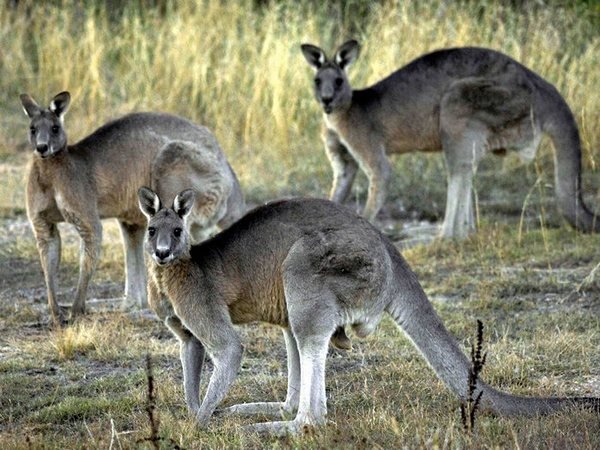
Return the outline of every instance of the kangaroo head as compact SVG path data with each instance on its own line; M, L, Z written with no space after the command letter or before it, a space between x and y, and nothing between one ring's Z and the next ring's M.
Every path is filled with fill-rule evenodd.
M195 195L193 189L187 189L178 194L175 198L171 208L164 208L158 195L148 187L141 187L138 191L138 196L140 209L148 219L148 226L144 242L145 249L157 264L161 266L172 262L189 253L190 245L190 238L186 228L186 219L190 212L194 203Z
M58 94L51 101L49 107L45 109L39 106L35 100L28 94L24 94L20 95L20 99L25 112L31 120L30 127L29 139L35 153L42 158L49 158L67 147L67 138L63 123L64 115L68 109L70 102L70 93L65 91Z
M310 44L303 44L301 48L305 58L309 64L316 69L316 74L314 80L314 86L316 98L322 106L326 114L345 109L350 105L352 98L352 88L347 78L346 69L357 57L359 52L359 46L358 42L354 40L350 40L340 46L336 52L333 59L328 59L326 55L322 49Z

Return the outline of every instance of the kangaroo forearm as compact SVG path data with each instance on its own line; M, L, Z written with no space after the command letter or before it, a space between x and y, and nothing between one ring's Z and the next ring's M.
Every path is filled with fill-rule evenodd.
M193 336L184 341L180 341L180 356L182 364L183 374L183 381L186 403L190 411L196 413L200 409L199 400L199 390L200 382L204 360L205 351L203 345Z
M215 367L204 398L200 407L195 417L201 425L205 425L208 421L218 405L222 402L237 374L241 359L241 346L238 347L232 346L221 355L213 359Z

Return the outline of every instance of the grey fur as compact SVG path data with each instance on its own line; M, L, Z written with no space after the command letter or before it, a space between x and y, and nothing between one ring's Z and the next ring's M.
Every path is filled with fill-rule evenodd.
M333 169L334 177L330 198L341 203L348 197L358 166L365 172L369 180L368 198L363 215L373 221L385 200L387 188L392 172L387 154L414 151L444 151L448 176L447 204L441 234L445 237L463 238L475 230L472 194L472 180L482 156L490 152L502 155L507 150L516 150L525 161L533 159L543 132L551 137L555 147L555 173L558 204L568 222L581 231L598 231L600 225L581 199L581 147L579 133L573 115L565 101L552 85L533 72L506 55L492 50L479 48L456 48L437 51L418 58L379 82L363 90L353 90L348 80L345 69L358 56L359 42L349 40L337 50L332 58L328 58L323 50L307 43L301 47L306 60L316 71L314 88L316 97L325 111L325 147Z
M244 212L244 202L238 181L215 139L208 129L176 116L157 113L140 113L130 114L106 124L74 145L68 145L63 119L70 102L69 92L62 92L53 98L48 109L42 108L27 94L21 95L22 106L30 119L30 141L34 151L29 170L27 184L27 211L36 239L47 288L49 308L54 322L65 320L57 303L57 279L61 247L60 238L56 224L65 221L75 226L81 238L80 274L71 315L84 313L87 288L99 257L102 232L101 218L116 218L120 224L124 242L126 265L125 307L144 306L146 302L146 274L143 253L143 242L145 219L139 210L136 193L140 184L152 185L165 198L171 199L185 187L193 187L197 192L198 200L194 215L189 222L196 240L204 239L218 227L226 227Z
M186 403L200 424L205 425L226 394L238 371L243 348L234 324L262 321L283 327L288 355L288 391L285 401L234 405L219 412L226 414L274 414L297 411L294 420L254 424L248 428L253 431L279 433L298 432L306 425L320 425L326 420L325 363L328 342L336 330L350 324L358 336L364 337L375 330L385 311L389 314L417 347L442 381L462 399L467 395L470 363L438 317L412 271L392 243L367 221L339 205L325 200L302 199L274 202L255 209L229 228L211 239L193 247L185 236L174 236L174 230L186 228L180 211L163 208L154 214L155 194L147 188L140 188L140 206L149 219L145 248L158 263L152 265L149 289L151 297L164 295L170 300L176 315L168 318L166 322L180 341ZM482 407L501 414L543 414L577 405L599 408L599 400L592 398L529 398L513 396L496 390L480 381L475 396L483 390ZM203 402L199 404L199 381L205 349L213 360L214 368ZM157 242L169 242L169 250L156 257Z

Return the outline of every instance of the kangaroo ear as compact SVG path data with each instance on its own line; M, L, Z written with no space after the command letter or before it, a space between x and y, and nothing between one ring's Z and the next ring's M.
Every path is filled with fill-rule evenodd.
M302 44L301 49L306 60L313 68L318 69L325 63L327 59L325 54L322 49L313 45L309 44Z
M50 103L49 108L51 112L55 113L61 120L66 112L67 112L71 99L70 93L67 91L63 91L55 96Z
M21 103L26 115L31 118L40 113L42 109L37 103L30 95L26 94L21 94L20 97Z
M345 70L359 55L360 45L356 40L349 40L340 46L337 51L335 55L335 61L341 69Z
M191 189L186 189L177 195L174 200L172 209L184 220L190 213L195 202L195 192Z
M139 188L138 193L139 207L143 214L149 219L155 215L161 208L161 203L159 198L157 194L149 188L143 186Z

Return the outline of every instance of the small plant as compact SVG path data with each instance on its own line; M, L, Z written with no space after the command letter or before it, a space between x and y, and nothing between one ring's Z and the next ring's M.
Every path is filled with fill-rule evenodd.
M148 390L147 391L147 403L146 408L150 425L151 435L145 439L152 444L155 449L159 448L158 442L160 439L158 435L158 430L159 422L154 413L156 401L154 391L154 381L152 369L152 363L150 354L146 354L146 369Z
M475 424L475 418L479 405L483 391L482 391L475 397L476 388L480 373L486 360L486 353L482 354L483 338L483 325L481 321L477 319L477 330L476 343L471 345L471 366L469 370L467 396L466 400L461 403L461 419L465 433L470 434L473 432Z
M147 395L146 410L148 415L148 419L150 427L150 436L137 441L138 443L145 442L149 442L154 449L158 450L160 447L160 441L167 441L168 447L177 450L184 450L170 438L164 438L159 435L159 421L155 414L156 402L156 398L154 390L154 379L152 367L152 362L150 354L146 354Z

